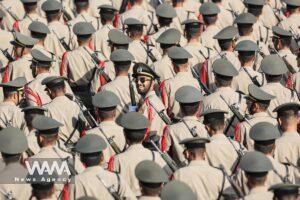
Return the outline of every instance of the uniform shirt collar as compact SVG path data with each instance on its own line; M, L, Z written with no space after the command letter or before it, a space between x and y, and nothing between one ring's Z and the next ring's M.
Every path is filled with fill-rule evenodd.
M207 164L208 166L207 161L203 160L194 160L190 162L189 165L190 166L207 166Z
M108 125L118 125L114 122L116 121L104 121L99 124L105 126Z
M183 120L188 121L198 121L198 118L195 116L185 116L184 115Z
M211 136L211 140L215 140L227 138L226 137L224 134L220 133L216 134Z
M143 144L138 143L140 144L133 144L128 147L128 150L133 149L143 149L145 148L141 145Z
M254 112L253 117L272 117L266 112L258 112L260 113L255 113Z
M265 186L257 186L259 187L252 188L249 193L249 194L260 193L264 192L268 192L268 188Z
M293 136L291 137L298 136L299 136L299 133L295 131L293 132L284 132L282 136L286 136L284 137L288 136L286 137Z

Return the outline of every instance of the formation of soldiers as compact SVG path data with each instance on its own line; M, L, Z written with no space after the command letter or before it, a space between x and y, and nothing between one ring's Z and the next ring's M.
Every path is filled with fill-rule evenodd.
M300 0L90 0L0 0L0 11L0 199L61 199L65 200L86 199L198 200L232 199L261 200L299 200L300 176L300 69ZM58 182L56 173L30 174L26 162L32 160L55 159L66 161L71 173L67 182ZM16 177L26 179L24 183L16 183ZM41 177L46 177L51 181L42 181ZM40 181L29 181L33 178Z

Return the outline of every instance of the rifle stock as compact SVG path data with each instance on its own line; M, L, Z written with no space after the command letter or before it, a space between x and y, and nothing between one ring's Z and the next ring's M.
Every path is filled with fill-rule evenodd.
M131 76L131 74L128 74L129 84L130 95L131 101L131 106L137 106L137 103L135 98L135 94L134 87L132 83Z
M206 95L210 95L212 93L205 84L201 81L200 76L195 70L194 67L191 67L191 71L193 75L197 80L200 86L205 93Z

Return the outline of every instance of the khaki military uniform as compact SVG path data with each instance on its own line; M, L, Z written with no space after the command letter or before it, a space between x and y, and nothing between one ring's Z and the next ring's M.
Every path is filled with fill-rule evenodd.
M75 176L75 184L70 184L70 199L76 199L80 197L85 196L94 197L98 199L108 200L112 200L114 199L107 189L108 187L112 187L117 193L122 198L131 200L136 198L126 182L119 174L106 171L99 166L92 166L94 167L89 167L84 170L80 175Z
M249 76L250 74L250 76L254 78L256 77L257 81L262 85L264 85L265 81L264 77L263 77L262 73L255 71L252 67L246 66L248 67L241 67L237 76L233 78L232 85L231 87L236 91L240 91L244 93L244 94L248 94L248 86L253 83L250 77ZM248 73L246 71L247 69ZM249 72L249 75L248 74Z
M255 25L253 25L253 32L250 34L252 35L244 36L239 37L236 43L237 44L242 41L246 40L250 40L256 43L259 47L261 52L266 55L269 55L270 53L266 44L262 42L259 42L259 37L256 37L260 35L254 32L255 28ZM257 59L256 64L259 63Z
M285 60L287 61L287 65L288 64L292 67L295 72L297 72L299 71L297 59L297 56L292 53L290 49L286 48L288 49L283 49L278 52L280 56L281 57L285 58ZM293 77L293 74L288 70L289 71L285 74L284 79L284 81L285 85L288 81L292 81Z
M38 21L43 23L46 24L47 24L47 23L46 19L41 17L36 13L28 13L30 14L26 14L24 18L20 21L15 23L18 23L18 25L15 25L17 29L16 31L18 31L22 34L29 36L31 35L30 32L30 30L28 28L30 24L34 21Z
M62 0L60 1L59 1L62 5L65 11L70 15L72 19L74 19L74 15L73 11L75 10L75 6L73 1L71 0ZM37 3L37 11L39 15L45 18L46 16L45 12L41 9L42 5L46 0L39 0ZM63 17L61 17L60 21L63 22Z
M295 33L295 34L299 34L300 32L300 15L299 13L296 13L292 14L287 18L280 22L279 25L280 27L286 30L290 30L289 31L292 29Z
M172 153L172 158L179 164L186 162L186 160L183 154L184 148L184 146L179 144L182 140L189 138L192 138L193 136L187 128L193 129L194 127L196 134L197 132L198 137L208 138L209 137L204 125L202 124L196 116L184 116L182 120L184 120L188 126L188 127L181 121L181 122L169 126L165 129L161 144L163 151L171 151Z
M9 54L12 55L13 55L13 47L11 43L10 42L14 40L14 37L12 33L7 31L1 30L0 31L0 37L1 39L0 48L3 50L7 49ZM0 52L0 59L4 67L5 66L8 64L8 60L7 59L3 54L4 53Z
M296 93L300 93L300 72L296 72L298 73L293 74L292 78L293 88L294 89L298 92Z
M30 185L31 184L24 184L27 173L28 173L24 166L23 166L19 163L11 163L7 165L6 165L2 171L1 169L0 176L0 199L9 199L3 196L11 192L12 193L12 197L16 199L29 199L31 195L31 191L32 189Z
M161 198L157 196L141 196L137 199L142 200L161 200Z
M95 51L100 51L104 55L106 59L109 59L111 53L108 41L108 34L110 30L115 29L112 24L106 24L96 32L93 36L93 46Z
M174 7L175 10L180 23L181 24L188 19L196 19L197 21L197 17L193 10L188 10L184 7ZM183 31L183 28L182 29Z
M218 134L211 136L211 142L206 144L207 159L211 166L218 167L222 164L229 175L232 174L232 170L235 170L231 168L233 168L238 158L238 155L235 149L243 149L242 145L237 142L232 140L228 138L223 134Z
M34 79L32 74L32 70L30 67L32 63L32 61L31 63L32 57L30 53L29 53L25 55L24 55L19 59L9 64L9 80L13 80L17 78L18 77L25 77L27 81L27 82L31 82Z
M99 19L96 18L91 16L88 12L83 12L79 14L75 18L68 22L68 26L70 26L70 29L73 30L73 27L76 23L81 22L88 22L92 24L95 29L96 30L100 29L102 26L102 25Z
M256 41L260 41L260 43L263 43L267 45L272 43L272 31L264 26L264 25L259 18L255 24L253 24L253 37L254 37Z
M241 142L249 151L254 149L254 141L251 139L249 134L250 132L251 127L250 126L247 122L243 122L241 123L240 124L240 128L236 135L234 136L236 137L235 139ZM256 113L252 115L250 119L248 120L252 127L256 124L260 122L268 122L274 125L275 126L277 126L277 120L269 115L268 113L264 112L259 112L261 113Z
M296 101L298 102L297 96L294 91L288 89L283 86L279 83L267 83L266 85L262 86L262 89L266 92L276 97L275 99L271 100L270 105L268 108L268 111L270 115L275 117L276 116L274 112L273 114L273 110L280 105L291 102Z
M123 128L113 121L103 121L99 125L104 132L107 137L109 138L113 138L114 141L121 151L125 149L126 143L123 131ZM107 143L108 148L103 151L104 159L104 163L103 167L106 168L110 157L111 157L117 154L116 153L110 145L106 137L105 139L104 135L100 130L100 129L96 127L96 128L89 130L85 133L90 134L96 134L101 136Z
M70 138L70 142L76 143L80 136L80 133L78 129L80 126L81 120L80 122L79 116L81 111L79 107L75 102L70 100L68 97L64 96L60 96L55 98L48 104L44 105L44 106L47 110L47 115L53 119L54 119L63 124L64 125L59 128L59 136L62 141L66 142L72 134L74 135Z
M223 4L225 8L238 14L244 13L246 9L244 4L242 0L222 0L222 4Z
M177 74L174 71L171 59L167 56L169 55L163 55L162 59L161 59L157 61L152 65L152 69L159 75L161 80L166 80L174 77Z
M135 168L137 164L144 160L151 160L155 162L160 165L160 166L166 170L168 168L165 162L161 157L158 152L152 151L149 150L145 148L140 144L133 144L126 149L126 151L111 158L109 165L109 168L111 165L110 171L114 171L120 173L121 176L125 178L133 192L137 196L141 195L141 193L138 181L136 177L135 176Z
M203 63L210 55L210 50L207 49L209 48L205 48L201 43L189 43L183 48L186 50L192 55L192 58L189 59L189 63L192 67L193 66L199 63ZM201 50L202 54L200 52Z
M194 79L191 73L192 72L186 71L188 72L180 72L176 74L174 78L169 79L163 82L161 87L162 89L162 99L164 104L167 109L167 111L168 115L172 118L180 118L180 109L179 104L175 99L175 94L178 89L183 86L192 86L200 90L200 87L196 79Z
M38 144L36 134L36 130L31 130L27 135L26 133L29 149L35 154L37 154L40 150L40 146Z
M112 5L112 1L110 0L100 0L102 1L96 0L90 0L89 3L89 11L90 15L96 18L99 18L100 16L99 12L99 8L98 7L102 5Z
M25 12L24 7L22 2L18 0L3 0L0 5L0 8L4 11L6 15L4 19L3 18L3 22L5 29L6 30L10 31L13 30L13 26L16 21L6 10L8 9L12 13L17 16L19 20L23 19Z
M265 4L262 11L262 15L260 16L260 20L263 24L265 26L269 28L270 29L274 26L276 26L279 22L277 18L275 13L273 13L277 11L273 11L273 9L271 5L269 4L271 3L266 3L268 4Z
M220 13L218 14L218 18L216 24L219 28L221 30L226 27L228 26L232 26L234 21L234 17L232 13L223 6L222 5L218 5L219 9L220 9Z
M192 160L187 167L182 168L178 170L174 173L174 179L181 181L185 183L190 186L194 193L197 194L197 199L218 199L219 193L220 193L229 186L229 182L224 180L225 178L221 170L217 169L213 167L209 166L205 160Z
M194 13L193 14L197 17L199 16L199 11L201 4L199 1L191 0L185 0L183 3L183 7L186 11L190 11Z
M220 31L220 30L218 26L216 25L211 25L207 27L206 27L204 32L201 34L200 39L203 46L207 47L213 50L215 47L219 52L220 50L220 48L217 40L212 38Z
M268 191L268 188L264 186L260 186L256 187L250 190L249 194L244 197L245 200L272 200L273 198L273 193Z
M15 105L12 101L5 101L0 103L0 127L5 128L9 126L12 126L18 128L23 129L25 125L24 116L24 114L19 107Z

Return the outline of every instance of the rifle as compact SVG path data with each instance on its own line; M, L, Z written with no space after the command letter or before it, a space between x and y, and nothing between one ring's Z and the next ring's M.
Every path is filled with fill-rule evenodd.
M152 104L150 100L149 101L150 105L152 106L154 110L158 113L159 117L163 120L165 124L170 125L172 125L172 123L168 116L165 115L164 110L163 108L160 112L153 104Z
M212 93L208 88L200 79L200 75L198 75L198 74L193 67L191 67L191 71L193 75L197 80L200 86L205 93L206 95L210 95Z
M235 11L234 10L232 7L231 3L228 3L228 5L230 9L226 9L229 11L233 14L234 18L236 18L239 14Z
M187 125L186 121L182 119L182 121L189 131L193 137L197 137L198 135L196 131L196 126L195 126L192 128L191 128Z
M149 44L148 39L145 39L144 41L146 45L146 48L142 45L144 48L147 54L147 57L148 55L146 63L148 63L148 58L149 57L153 63L157 61L157 60L153 53L152 54L152 49L150 49L150 46L153 47L155 46L151 44Z
M125 12L127 7L128 3L129 0L122 0L122 3L119 10L119 14L121 14Z
M134 109L138 106L137 105L135 97L135 94L134 87L131 80L131 74L128 74L129 84L130 96L132 109ZM134 110L129 109L132 111Z
M271 49L271 50L280 57L282 58L288 69L292 74L296 73L296 72L292 65L287 61L286 56L288 55L282 56L280 56L279 52L274 48Z
M71 50L70 46L66 43L64 39L66 39L64 37L60 38L59 37L57 33L53 30L52 29L53 32L56 36L59 41L66 51L71 51Z
M15 57L14 59L8 52L8 49L2 50L4 49L0 49L2 53L7 59L10 63L11 62L15 61Z
M239 186L235 183L227 173L223 165L221 163L220 168L221 172L222 171L224 175L227 179L235 192L239 198L243 198L244 196L244 195L242 191Z
M68 13L67 12L63 7L62 10L62 11L64 19L66 22L73 20L72 19L71 15Z
M252 83L259 87L262 85L258 82L257 77L258 76L252 77L248 71L244 66L243 68L244 70L250 79L251 79Z
M175 162L166 152L164 153L160 150L152 139L150 139L150 141L152 145L161 156L163 159L165 161L172 171L173 172L174 172L179 169L178 165Z
M112 196L115 200L121 200L123 199L119 196L117 191L115 190L114 185L108 186L100 176L99 173L97 176L100 181Z
M8 13L9 13L10 16L16 21L20 21L19 17L14 13L11 11L11 7L7 8L4 6L2 2L0 4L3 9Z

